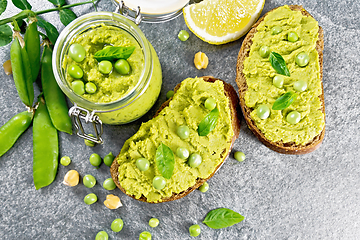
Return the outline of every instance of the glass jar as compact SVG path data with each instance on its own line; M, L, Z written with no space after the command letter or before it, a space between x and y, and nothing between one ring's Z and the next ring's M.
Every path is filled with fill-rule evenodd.
M98 143L102 143L101 135L102 133L102 123L115 125L128 123L139 118L149 111L157 99L161 89L162 81L162 73L160 63L157 54L142 32L135 23L120 14L109 12L94 12L82 16L70 23L60 34L54 48L52 62L54 74L58 85L65 94L75 105L69 111L78 136L94 141ZM137 41L142 51L144 58L144 66L137 83L125 95L114 101L106 103L92 102L77 94L73 91L69 82L66 78L66 71L63 67L64 56L68 54L69 48L73 40L83 33L99 25L112 26L120 29L126 32ZM92 137L85 133L81 121L82 119L87 123L93 123L96 135L96 137Z

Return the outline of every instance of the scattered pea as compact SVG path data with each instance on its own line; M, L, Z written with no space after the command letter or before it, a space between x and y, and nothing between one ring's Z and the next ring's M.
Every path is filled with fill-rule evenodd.
M293 83L295 84L293 86L296 91L301 92L305 91L307 88L307 82L303 80L299 80Z
M92 94L96 92L97 88L97 86L92 82L87 82L85 85L85 91L90 94Z
M98 70L103 74L107 74L111 73L113 67L111 62L107 60L102 60L104 61L99 62L98 66Z
M302 67L306 67L304 66L308 65L309 61L309 55L307 53L303 52L299 53L295 58L295 62L296 62L298 66Z
M155 189L159 190L163 189L166 185L166 181L164 177L160 176L155 176L153 179L153 185Z
M66 166L68 166L71 162L71 161L70 157L66 156L63 156L60 160L61 165Z
M153 228L157 227L159 224L159 220L156 218L151 218L149 221L149 226Z
M207 98L204 103L205 108L209 110L213 110L216 106L216 100L210 97L211 98Z
M244 161L246 157L244 153L240 151L236 151L234 154L234 158L238 161L240 162Z
M190 236L196 237L200 235L201 231L200 226L197 224L190 226L189 229Z
M118 60L117 60L114 66L116 71L119 73L123 75L126 75L130 73L130 66L128 62L126 62L128 61L124 59L120 59Z
M146 171L148 170L150 165L149 161L145 158L140 158L136 160L136 165L138 169L142 171Z
M75 93L79 95L83 95L85 92L85 87L83 81L80 80L76 80L72 82L71 85L72 88Z
M198 154L196 153L192 153L189 157L188 162L189 166L193 168L195 168L199 166L202 162L202 157Z
M83 183L85 187L90 188L94 187L96 183L96 181L95 177L94 177L91 175L85 175L83 178Z
M294 42L298 41L298 37L299 38L296 32L289 32L287 37L288 41L293 42Z
M96 202L97 200L97 196L93 193L89 193L91 194L86 195L84 199L84 202L88 205L90 205Z
M172 90L171 90L167 92L166 97L168 99L169 99L174 95L174 91Z
M100 156L98 154L94 153L90 156L89 160L91 164L92 165L96 167L99 167L100 163L101 165L102 160Z
M295 111L291 111L290 114L289 112L286 118L287 122L289 122L291 124L297 124L301 119L301 114L299 112Z
M180 138L184 140L184 139L188 138L190 134L190 130L188 126L184 125L182 125L178 127L177 130L177 134Z
M123 220L119 218L116 219L112 222L111 227L112 231L116 232L120 232L122 230L123 226Z
M95 240L108 240L108 235L105 231L101 231L97 233Z
M96 143L90 140L86 139L84 139L84 142L86 146L93 147L97 144ZM88 134L93 137L95 136L92 134Z
M189 33L185 30L181 30L178 35L178 38L182 41L186 41L189 37Z
M276 35L282 32L282 28L279 26L275 26L271 28L271 33L272 35Z
M152 236L150 232L145 231L143 232L139 235L139 240L151 240L152 238Z
M116 186L112 178L110 178L106 179L103 183L103 188L107 190L113 190L117 187Z
M115 157L112 153L111 151L109 154L105 156L103 160L104 164L108 166L109 167L111 166Z
M280 75L276 75L273 79L273 85L278 88L282 88L283 86L284 81L284 77Z
M262 46L259 50L259 52L260 56L264 58L269 56L270 52L270 48L267 46L266 45Z
M206 182L205 182L199 187L199 191L203 192L203 193L207 192L209 188L209 184Z
M183 147L178 147L176 151L176 155L180 158L183 159L187 159L189 157L189 153L188 149L187 149Z
M68 72L70 76L77 79L81 79L83 76L83 71L79 66L75 64L70 64L68 68Z
M79 44L75 43L69 47L69 55L75 62L79 62L83 61L86 55L86 52L83 46Z
M260 104L256 110L257 115L260 119L264 119L268 118L270 114L270 110L268 106L263 104L261 106Z

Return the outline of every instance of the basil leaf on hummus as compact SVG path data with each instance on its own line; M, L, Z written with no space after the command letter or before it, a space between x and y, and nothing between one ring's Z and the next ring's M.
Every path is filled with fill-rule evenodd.
M232 210L225 208L219 208L214 210L213 210L208 213L203 222L205 224L211 228L216 229L225 228L231 226L244 220L244 216L243 216L236 212Z
M103 60L106 60L111 61L121 59L125 59L129 58L135 49L135 47L134 46L128 47L118 47L110 46L98 51L94 54L94 58L99 62Z
M286 65L285 61L281 55L275 52L271 52L269 58L270 63L277 73L282 74L280 75L290 76L290 73Z
M205 136L209 134L213 129L215 129L219 114L219 110L216 108L215 108L208 114L205 117L200 123L198 127L198 132L199 136Z
M170 179L173 173L175 163L174 156L172 151L169 147L162 143L161 143L157 149L156 151L155 158L157 167L163 177L167 179Z
M284 94L275 101L272 107L273 110L282 110L288 107L294 102L297 97L297 94L292 91L290 91Z

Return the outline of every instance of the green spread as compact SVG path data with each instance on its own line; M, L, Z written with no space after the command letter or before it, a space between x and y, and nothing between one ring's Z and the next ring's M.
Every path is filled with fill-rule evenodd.
M119 181L121 186L125 189L127 194L134 195L137 199L144 195L149 202L161 202L163 198L169 197L176 193L182 192L193 186L198 178L207 178L214 172L216 168L222 161L224 156L230 149L233 132L229 104L229 100L224 93L224 86L222 81L217 81L213 83L204 81L200 78L188 78L181 83L181 87L177 90L168 106L161 111L158 116L145 123L142 124L138 132L126 141L117 159L119 164ZM156 166L155 159L155 154L156 150L161 143L166 144L175 154L177 147L184 147L188 149L190 153L197 153L201 155L202 159L202 163L196 168L192 168L187 164L186 160L180 158L174 154L175 160L175 166L171 178L166 180L166 186L160 190L155 189L152 184L153 177L161 175ZM199 136L197 131L199 123L210 111L204 107L204 101L210 97L216 100L217 107L219 110L219 116L216 127L206 136ZM186 125L190 128L190 136L183 141L176 133L177 126ZM141 171L136 167L135 163L138 158L145 158L149 160L150 164L149 170Z
M313 18L304 16L300 11L291 11L288 6L284 6L275 10L267 15L264 20L257 26L257 31L252 39L253 43L251 47L249 57L245 59L243 72L246 78L248 89L245 95L245 100L246 106L252 109L251 116L257 126L264 134L267 139L273 142L278 142L282 141L283 143L294 142L299 145L304 145L309 142L323 130L325 122L324 118L324 114L321 110L322 104L318 96L322 94L322 88L320 77L319 56L315 48L318 37L318 23ZM278 75L271 65L268 58L261 57L258 50L265 45L271 48L270 50L282 55L290 72L290 77L284 76L284 83L282 88L278 88L273 85L273 77ZM289 91L294 91L293 83L299 80L303 80L307 82L307 89L303 92L298 92L298 97L289 107L283 110L272 110L271 107L277 98ZM310 59L309 64L305 67L299 67L295 62L296 55L302 52L308 53ZM270 116L265 119L260 119L256 113L256 108L262 104L267 105L271 110ZM298 111L301 115L301 120L296 124L291 124L286 121L287 114L294 110ZM293 42L287 41L287 36L289 32L296 32L299 37L299 41ZM275 26L280 26L283 31L276 35L271 35L271 29Z

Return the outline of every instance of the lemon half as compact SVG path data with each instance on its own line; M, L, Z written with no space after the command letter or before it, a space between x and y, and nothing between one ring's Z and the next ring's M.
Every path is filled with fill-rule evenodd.
M265 0L203 0L202 2L189 5L183 9L184 19L189 29L202 40L211 44L224 44L238 39L244 35L251 27L259 17L264 5Z

